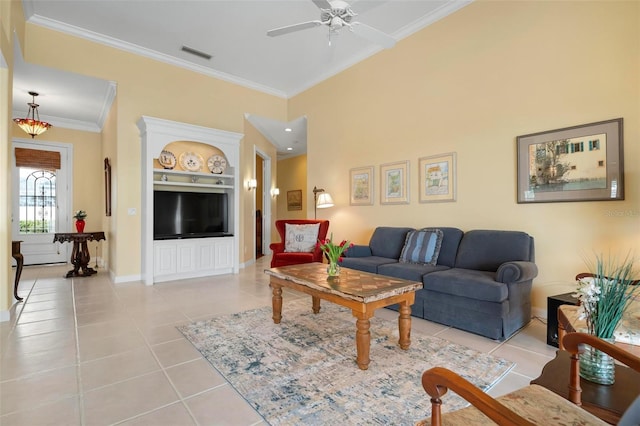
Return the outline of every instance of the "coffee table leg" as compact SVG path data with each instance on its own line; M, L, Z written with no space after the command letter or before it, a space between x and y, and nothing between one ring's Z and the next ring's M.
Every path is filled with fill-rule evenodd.
M312 307L314 314L318 314L320 311L320 298L316 297L317 296L312 296Z
M272 317L275 324L279 324L282 318L281 314L282 306L282 287L278 285L271 283L272 291L272 305L273 315Z
M400 303L399 310L399 316L398 320L399 330L399 345L403 350L407 350L411 343L410 337L411 327L411 307L408 302L405 301Z
M372 315L368 313L357 312L353 311L353 315L357 318L356 325L356 342L357 354L356 361L359 368L366 371L370 362L369 353L370 355L370 318Z

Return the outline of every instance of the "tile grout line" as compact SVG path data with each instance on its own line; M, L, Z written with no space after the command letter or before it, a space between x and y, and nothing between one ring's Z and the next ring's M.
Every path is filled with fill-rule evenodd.
M72 278L71 289L71 293L74 317L74 325L76 345L76 360L77 376L78 394L78 398L80 417L80 425L85 426L86 424L84 402L84 388L82 382L82 372L80 354L79 333L78 329L77 310L75 296L76 282L75 278Z

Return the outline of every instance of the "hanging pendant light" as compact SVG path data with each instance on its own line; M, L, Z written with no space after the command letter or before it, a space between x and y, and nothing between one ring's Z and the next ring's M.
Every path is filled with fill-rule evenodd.
M38 109L39 105L35 103L35 97L39 95L37 92L30 91L29 93L33 98L31 103L28 103L29 107L29 111L26 118L15 118L14 120L20 127L23 130L33 138L37 135L41 134L48 130L52 126L51 124L40 120Z

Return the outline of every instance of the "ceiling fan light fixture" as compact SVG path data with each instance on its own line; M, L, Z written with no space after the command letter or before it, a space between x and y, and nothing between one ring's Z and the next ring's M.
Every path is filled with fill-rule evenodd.
M30 106L26 118L15 118L13 121L18 124L19 127L28 134L31 135L32 139L48 130L52 125L49 123L40 120L38 109L39 105L35 103L35 97L39 95L37 92L30 91L29 93L32 97L32 102L27 104Z

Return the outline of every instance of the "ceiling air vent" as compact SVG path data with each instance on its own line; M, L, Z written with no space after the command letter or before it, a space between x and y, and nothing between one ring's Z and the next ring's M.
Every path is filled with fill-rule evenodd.
M202 58L209 60L212 58L212 55L206 53L183 45L181 49L183 51Z

